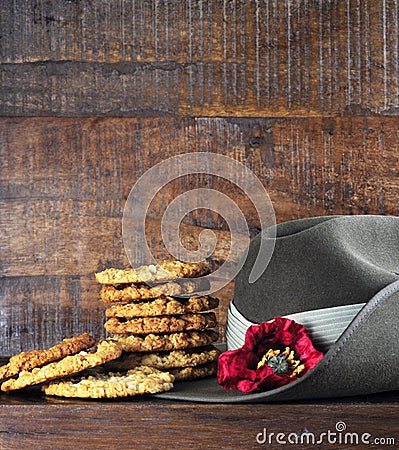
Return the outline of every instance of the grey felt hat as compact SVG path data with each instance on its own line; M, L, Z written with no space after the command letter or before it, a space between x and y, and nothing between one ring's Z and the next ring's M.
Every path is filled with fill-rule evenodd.
M308 373L292 383L269 391L246 394L239 391L226 390L217 384L216 377L189 382L176 383L175 389L159 396L170 399L207 402L261 402L349 396L399 390L399 378L397 370L399 363L399 217L373 216L328 216L293 221L277 225L275 247L271 260L258 280L250 284L248 280L262 240L266 235L259 235L250 242L247 258L236 278L234 296L229 306L227 329L227 345L230 350L242 346L246 329L249 325L271 320L276 316L287 317L307 327L315 347L325 352L324 358Z

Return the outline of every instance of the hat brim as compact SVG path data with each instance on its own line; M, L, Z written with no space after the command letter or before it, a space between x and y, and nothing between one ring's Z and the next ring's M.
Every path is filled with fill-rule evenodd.
M155 395L160 398L195 402L232 403L265 402L340 397L369 394L399 389L399 384L396 370L399 363L399 355L396 348L399 337L399 328L397 319L399 315L399 281L395 281L376 294L362 309L317 366L304 376L290 384L268 391L245 394L237 390L226 390L219 385L215 376L196 381L177 382L173 390Z

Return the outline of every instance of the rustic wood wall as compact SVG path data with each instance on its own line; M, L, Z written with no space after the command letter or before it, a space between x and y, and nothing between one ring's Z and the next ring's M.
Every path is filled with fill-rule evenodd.
M0 356L51 344L66 336L87 330L102 337L103 310L92 274L105 267L127 265L121 237L121 221L124 204L134 182L151 166L170 156L188 152L206 151L224 154L246 164L261 179L272 200L278 222L315 215L334 214L399 214L399 5L397 0L223 0L151 1L133 0L99 1L27 0L19 2L0 2L0 244ZM225 239L225 224L216 215L203 212L189 216L185 231L188 241L205 227L220 230L220 240ZM256 233L260 224L247 198L238 192L235 199L246 215L251 232ZM161 196L161 203L202 181L183 179L167 188ZM220 294L223 300L219 315L222 335L226 306L232 291L231 285ZM149 236L157 235L160 210L154 207L149 225ZM223 247L216 257L223 260ZM223 183L215 182L222 191Z

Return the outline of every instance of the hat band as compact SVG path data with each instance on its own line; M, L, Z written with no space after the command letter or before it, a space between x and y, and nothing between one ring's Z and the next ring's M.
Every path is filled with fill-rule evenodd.
M326 351L332 346L345 330L354 318L365 305L367 303L358 303L314 310L291 314L282 317L293 320L307 328L314 345L321 350ZM230 350L239 348L243 346L247 329L252 325L258 325L258 323L253 323L244 317L231 301L229 305L228 312L226 333L227 347Z

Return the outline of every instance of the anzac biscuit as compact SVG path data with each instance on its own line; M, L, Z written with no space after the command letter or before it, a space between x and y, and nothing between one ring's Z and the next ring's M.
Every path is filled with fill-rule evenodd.
M67 356L59 361L50 363L39 368L34 368L30 371L21 371L17 379L10 379L6 381L0 387L4 391L14 390L37 384L76 373L105 363L121 356L122 350L120 344L114 341L108 340L104 340L99 343L96 351L90 352L83 351L77 354L71 356Z
M163 261L156 265L141 266L136 268L120 269L111 268L95 274L96 279L98 283L105 284L141 283L145 282L162 281L172 280L176 278L191 278L204 276L210 272L210 266L208 262L188 263L177 261Z
M181 367L196 366L208 363L217 360L220 353L216 348L211 346L194 349L176 350L169 352L143 353L125 353L118 359L106 364L105 368L111 371L125 371L141 365L152 367L160 370L164 370Z
M209 283L199 283L198 280L205 280L203 279L196 280L187 280L176 282L171 282L150 286L146 284L127 284L107 285L103 286L100 292L100 296L103 301L107 303L118 302L129 302L137 300L152 299L164 296L178 296L190 294L196 291L205 290L209 288Z
M119 342L124 352L144 352L167 351L188 348L196 348L208 345L216 341L219 337L218 333L213 330L206 330L202 331L192 331L167 334L153 334L153 333L141 336L133 335L114 335L112 339Z
M182 298L162 297L144 302L137 303L119 304L109 307L105 313L107 317L129 318L140 317L147 317L165 315L172 315L199 312L207 311L216 308L219 303L218 299L208 296L201 297L192 297L188 299Z
M173 316L141 317L128 320L123 319L111 318L105 322L104 326L107 332L111 333L124 334L130 333L135 334L162 333L169 333L194 330L201 330L215 327L217 323L216 316L212 311L207 313L195 313Z
M82 335L71 338L65 339L60 343L48 349L23 352L10 358L8 363L0 368L0 380L15 376L20 372L24 370L30 370L36 367L42 366L51 362L59 360L69 355L72 355L93 346L97 341L87 333L82 334Z
M213 362L199 366L193 367L186 367L171 369L169 371L174 377L176 381L186 381L198 379L213 375L217 373L217 362Z
M46 395L53 395L65 397L92 398L111 398L124 397L145 394L152 394L166 391L173 388L174 377L167 372L162 372L156 369L144 366L140 366L128 371L126 374L112 373L105 374L101 373L91 376L64 381L56 381L42 387Z

